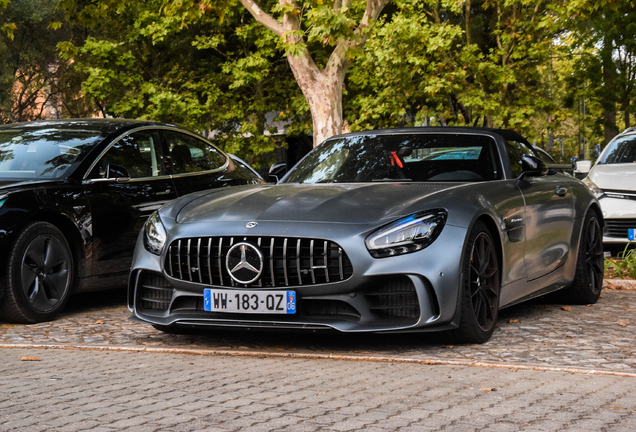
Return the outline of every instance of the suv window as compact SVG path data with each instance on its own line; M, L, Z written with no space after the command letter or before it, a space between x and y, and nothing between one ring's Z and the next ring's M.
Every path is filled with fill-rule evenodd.
M168 146L171 165L173 174L189 173L219 169L225 164L226 158L224 154L206 142L193 136L171 131L164 131Z
M630 135L628 136L618 138L610 144L610 148L605 153L602 159L599 163L603 164L636 163L636 135Z

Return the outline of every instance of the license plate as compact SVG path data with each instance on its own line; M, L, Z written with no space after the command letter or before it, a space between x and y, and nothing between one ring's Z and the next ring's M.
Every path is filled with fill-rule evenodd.
M268 291L240 290L204 289L204 310L214 312L240 313L263 314L294 314L296 311L296 293L293 291Z
M635 235L636 229L628 229L628 237L631 241L635 240Z

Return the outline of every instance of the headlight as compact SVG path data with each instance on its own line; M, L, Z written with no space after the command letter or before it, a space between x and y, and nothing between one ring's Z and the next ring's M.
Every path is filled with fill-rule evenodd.
M160 255L164 247L167 235L164 227L159 217L158 212L154 212L148 219L144 227L144 247L150 252L156 255Z
M584 184L588 187L594 196L598 199L600 199L604 194L603 190L601 189L592 182L589 178L586 178L582 180Z
M431 244L438 236L442 230L446 220L447 214L445 210L438 209L415 214L392 223L380 229L368 237L365 241L367 247L371 255L376 258L380 258L404 254L414 252L425 248Z
M0 197L0 208L4 205L7 200L8 196L9 195L3 195L1 196Z

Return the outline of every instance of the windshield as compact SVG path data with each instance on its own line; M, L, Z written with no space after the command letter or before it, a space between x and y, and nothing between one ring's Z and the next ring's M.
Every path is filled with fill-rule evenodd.
M0 179L49 179L62 177L79 156L101 139L100 132L96 130L85 130L50 128L21 130L13 129L0 130Z
M373 182L392 181L442 181L463 182L501 179L501 170L495 156L495 141L492 137L470 134L451 134L413 133L411 134L377 135L366 135L338 138L326 141L306 156L284 179L285 183Z
M612 142L600 161L598 162L601 164L611 164L632 163L636 163L636 136L632 135L619 138Z

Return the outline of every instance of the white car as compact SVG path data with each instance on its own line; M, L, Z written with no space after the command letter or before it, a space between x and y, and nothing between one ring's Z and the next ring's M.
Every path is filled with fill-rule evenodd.
M600 155L593 167L590 161L578 161L576 167L577 171L589 174L583 181L600 201L605 223L603 241L607 248L623 248L629 242L634 240L636 228L636 127L627 129L612 140L606 147Z

